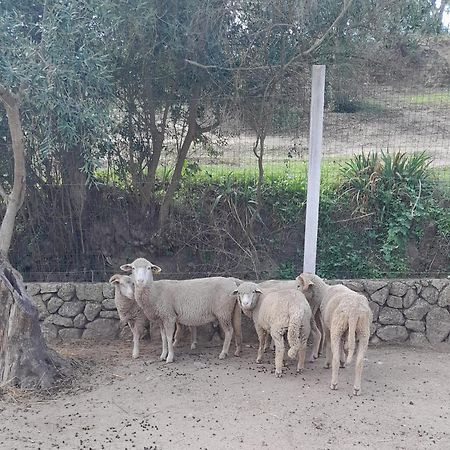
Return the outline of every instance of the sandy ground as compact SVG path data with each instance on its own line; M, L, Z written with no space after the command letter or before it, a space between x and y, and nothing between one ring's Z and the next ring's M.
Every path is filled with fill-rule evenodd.
M295 374L295 364L291 361L282 379L275 379L272 354L267 354L262 365L255 364L256 349L247 345L242 357L221 361L217 359L221 343L200 345L194 352L185 345L178 350L176 363L167 364L157 361L159 345L144 342L141 359L131 360L131 343L118 341L112 343L90 345L79 343L59 347L59 351L77 359L83 369L72 386L44 398L12 392L4 394L0 402L0 449L186 449L333 449L362 448L385 449L450 449L450 360L448 351L435 351L402 347L372 347L368 350L361 397L352 397L353 367L341 371L339 391L329 391L330 371L322 368L323 358L308 366L302 375Z

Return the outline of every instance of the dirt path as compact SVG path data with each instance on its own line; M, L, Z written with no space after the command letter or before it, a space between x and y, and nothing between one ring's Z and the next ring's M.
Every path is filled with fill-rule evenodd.
M55 398L40 400L36 398L5 395L0 402L0 449L188 449L333 449L362 448L385 449L450 449L450 353L399 347L381 347L369 349L360 397L351 397L353 368L341 371L339 391L329 391L330 372L322 367L323 359L307 367L303 375L295 375L295 365L291 363L282 379L276 379L272 372L273 364L272 355L266 355L263 365L258 366L254 361L256 349L247 347L242 358L232 357L224 361L218 361L219 347L200 344L199 350L191 351L185 346L178 351L179 357L171 366L155 360L159 347L148 342L143 345L143 358L132 361L130 343L119 342L92 346L81 344L62 347L58 350L89 363L91 367L89 375L81 375L74 388L57 394Z

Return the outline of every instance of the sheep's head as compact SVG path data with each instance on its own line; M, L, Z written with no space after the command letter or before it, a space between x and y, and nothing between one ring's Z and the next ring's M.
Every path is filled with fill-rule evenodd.
M153 281L153 275L161 273L161 268L153 264L145 258L138 258L131 263L122 265L120 269L126 272L131 272L131 277L132 281L136 287L142 287L146 284Z
M117 290L118 288L121 294L121 295L129 299L134 299L134 289L131 277L127 275L115 274L110 278L109 282L113 284Z
M314 285L314 281L313 280L315 276L315 275L308 273L304 272L297 277L296 280L298 284L298 288L305 296L308 300L311 300L314 294L313 289Z
M263 293L256 283L248 282L243 282L233 293L233 295L236 295L240 306L244 311L249 311L254 309L259 298L259 295Z

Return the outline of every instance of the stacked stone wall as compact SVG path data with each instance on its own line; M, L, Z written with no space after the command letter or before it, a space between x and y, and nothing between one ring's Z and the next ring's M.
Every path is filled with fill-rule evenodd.
M438 344L442 342L450 342L450 279L409 279L407 280L336 280L332 283L342 282L350 288L364 294L368 299L373 312L372 342L386 342L409 343L413 345ZM118 315L114 302L114 288L108 283L27 283L27 289L34 299L39 311L42 330L48 340L60 339L64 340L79 339L117 339L120 333ZM243 321L244 327L252 327L251 322Z

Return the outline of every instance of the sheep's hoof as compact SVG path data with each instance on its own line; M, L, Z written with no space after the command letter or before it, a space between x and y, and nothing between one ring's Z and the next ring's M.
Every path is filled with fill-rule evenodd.
M173 363L174 359L174 357L172 356L167 356L166 361L166 363Z
M275 374L277 378L281 378L282 376L282 371L277 370L276 369Z
M227 357L227 353L223 352L221 352L219 356L219 359L222 360L226 358Z
M234 353L234 356L239 357L241 355L241 351L240 349L236 349Z
M337 390L337 383L332 384L334 383L332 383L330 386L331 390Z
M340 368L345 368L346 367L345 362L340 362Z
M197 347L197 343L192 343L191 346L191 350L195 350Z
M139 353L133 353L132 356L133 359L137 359L139 357Z
M324 366L325 369L329 369L331 366L331 364L327 362L326 362Z
M310 363L314 363L315 362L315 358L314 357L310 357L308 361Z
M161 360L159 361L163 361L166 360L167 354L161 354L159 359Z
M355 396L359 396L361 392L360 388L358 388L354 387L353 393Z
M256 361L257 364L262 364L262 359L261 358L257 358Z
M297 371L296 371L298 374L302 374L303 372L303 368L297 368Z

